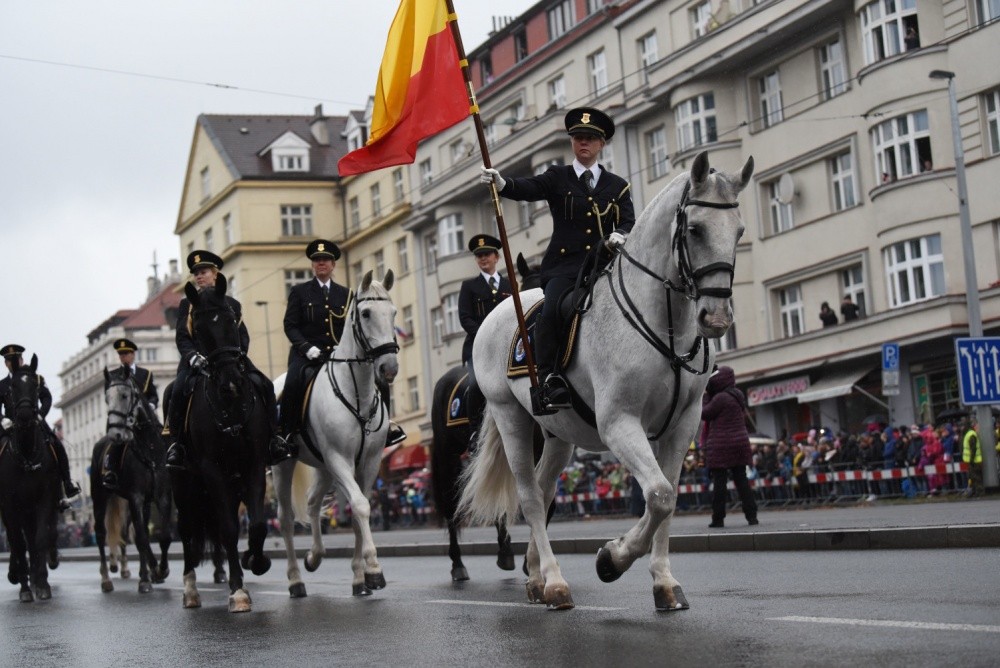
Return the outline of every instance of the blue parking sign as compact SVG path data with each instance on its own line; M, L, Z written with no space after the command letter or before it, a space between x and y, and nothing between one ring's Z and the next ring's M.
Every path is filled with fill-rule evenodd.
M966 405L977 405L1000 404L1000 337L971 337L955 339L956 361L959 381L961 404Z
M885 371L899 371L900 365L900 351L898 343L884 343L882 347L882 369Z

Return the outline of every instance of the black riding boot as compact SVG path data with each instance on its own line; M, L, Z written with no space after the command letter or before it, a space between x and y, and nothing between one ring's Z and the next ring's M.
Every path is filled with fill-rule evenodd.
M104 462L104 471L102 477L102 485L107 489L111 491L117 491L119 484L118 475L118 471L120 464L120 457L122 450L122 444L118 443L112 443L109 447Z
M566 381L558 372L554 372L556 358L558 354L558 343L554 329L543 311L539 316L535 325L535 333L537 357L536 363L539 386L532 394L533 413L538 416L551 414L559 410L571 407L569 390Z
M397 424L390 420L386 443L386 447L401 443L406 440L406 432ZM379 378L376 378L376 386L380 394L381 399L387 414L389 409L391 395L389 385Z

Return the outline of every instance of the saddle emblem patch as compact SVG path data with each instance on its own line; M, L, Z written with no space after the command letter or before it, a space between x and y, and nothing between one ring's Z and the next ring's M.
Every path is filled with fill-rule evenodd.
M523 339L518 338L515 348L514 355L514 361L517 363L522 363L525 359L526 355L525 350Z
M461 409L461 402L460 398L456 396L453 400L450 405L449 413L451 418L456 418L459 416Z

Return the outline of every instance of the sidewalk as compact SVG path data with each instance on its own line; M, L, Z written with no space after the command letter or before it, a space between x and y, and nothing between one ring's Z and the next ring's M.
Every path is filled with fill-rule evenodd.
M740 512L729 512L724 529L708 529L710 516L706 514L683 514L672 519L670 548L672 552L760 551L783 550L964 548L975 547L1000 547L1000 496L972 500L938 499L929 501L879 502L848 507L826 507L799 509L760 509L758 526L748 527ZM620 536L634 525L636 517L553 522L549 533L555 553L593 554L608 540ZM448 548L447 530L430 523L420 528L394 528L390 531L375 530L374 535L380 556L446 556ZM496 555L496 531L491 527L472 527L464 530L460 538L463 555ZM354 539L350 529L341 528L322 537L329 557L348 557L352 555ZM97 559L97 547L61 549L61 558L66 561L81 561ZM524 554L529 529L522 522L511 529L515 553ZM284 558L284 548L280 536L267 537L265 548L271 558ZM295 541L296 550L301 556L312 543L308 535L297 535ZM181 558L181 545L173 543L170 549L171 557ZM8 560L5 553L0 555L0 561ZM134 554L134 546L129 546L129 555Z

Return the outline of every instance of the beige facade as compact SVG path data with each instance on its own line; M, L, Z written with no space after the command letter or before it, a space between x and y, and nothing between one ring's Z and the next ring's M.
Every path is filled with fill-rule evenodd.
M1000 203L989 195L1000 164L1000 76L984 53L997 53L1000 25L981 25L992 18L989 3L970 0L870 2L858 0L707 1L648 0L620 3L587 15L588 2L574 2L575 27L533 47L533 38L545 27L546 7L517 18L469 55L477 85L493 163L503 174L528 175L555 161L573 160L562 119L567 106L595 106L610 111L619 129L601 163L631 181L637 211L705 149L714 166L735 171L753 154L757 172L740 201L747 232L738 252L734 292L736 327L722 343L721 362L735 367L741 387L749 390L803 376L806 384L788 398L755 406L759 426L777 436L815 425L854 430L868 414L890 410L893 422L925 421L958 403L953 337L968 334L963 261L947 83L927 76L933 69L955 72L983 319L988 333L1000 320L1000 230ZM421 144L414 168L414 211L405 224L423 251L421 315L430 320L427 386L460 358L462 334L454 307L460 282L476 270L457 238L495 230L485 188L478 183L479 152L462 150L476 142L471 123L463 123ZM546 206L503 202L511 250L539 259L552 227ZM902 359L899 396L884 396L879 370L882 343L899 342ZM817 315L823 301L837 311L844 293L863 303L864 318L824 329ZM517 61L509 57L524 34L530 49Z

